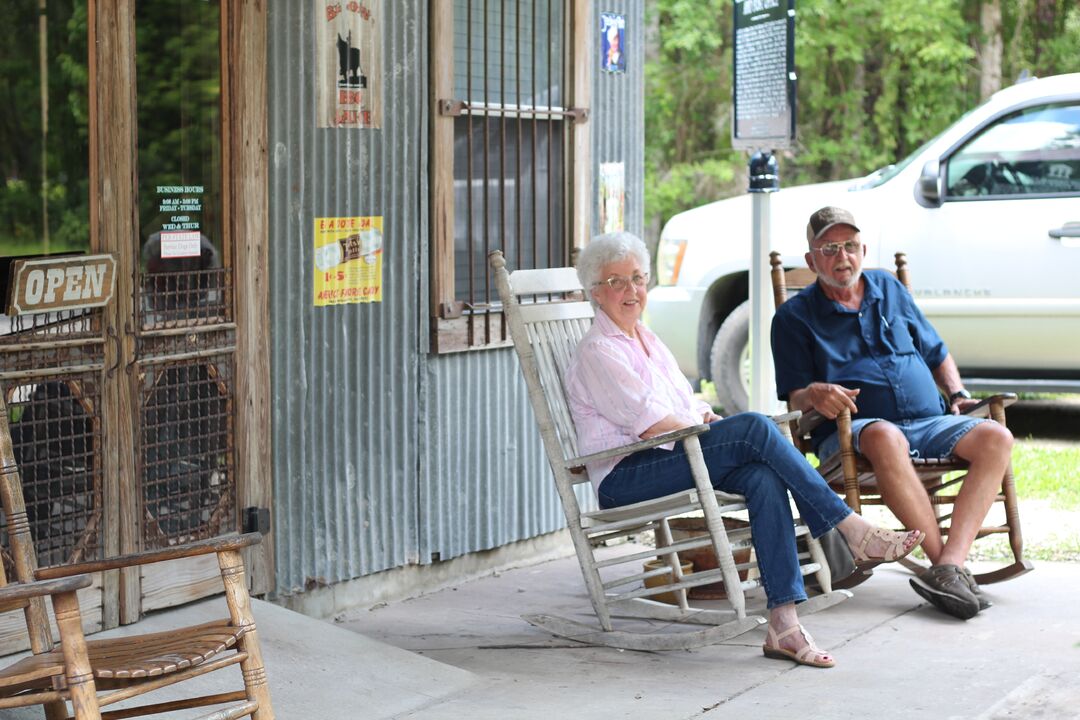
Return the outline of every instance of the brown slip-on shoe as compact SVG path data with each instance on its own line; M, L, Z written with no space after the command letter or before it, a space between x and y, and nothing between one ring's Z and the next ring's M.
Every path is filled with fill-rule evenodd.
M980 611L980 603L971 590L961 568L955 565L934 565L919 576L910 580L911 586L919 595L942 611L964 620L974 617Z

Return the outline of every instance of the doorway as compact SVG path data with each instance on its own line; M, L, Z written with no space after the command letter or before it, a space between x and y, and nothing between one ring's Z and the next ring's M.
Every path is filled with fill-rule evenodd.
M242 77L265 62L265 43L248 37L266 20L251 1L15 0L16 12L27 20L7 24L3 85L25 101L5 128L0 160L8 182L0 192L0 256L5 264L16 257L92 252L114 255L117 281L112 301L105 308L4 316L0 328L0 380L9 401L13 441L22 474L40 565L54 565L170 546L244 530L245 508L269 509L268 366L256 359L268 336L265 285L257 276L265 266L265 224L265 122L249 116L265 101L265 82ZM221 591L214 557L152 565L136 571L100 573L81 600L89 630L135 621L144 613ZM273 584L271 542L263 542L248 567L254 591L267 591ZM0 618L0 648L11 649L18 632L19 627Z

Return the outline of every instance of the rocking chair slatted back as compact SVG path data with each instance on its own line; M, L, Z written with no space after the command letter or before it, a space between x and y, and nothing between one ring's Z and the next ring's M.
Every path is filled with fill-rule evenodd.
M591 303L580 299L583 289L572 267L546 270L520 270L509 274L507 290L513 297L516 312L507 314L511 332L524 372L535 372L543 391L538 398L530 388L530 399L539 420L541 409L536 406L540 403L550 419L562 457L556 459L561 463L578 456L576 434L564 390L564 374L578 343L590 327L594 313ZM527 303L520 299L539 295L555 299L545 302ZM570 484L586 482L588 477L583 473L569 477Z

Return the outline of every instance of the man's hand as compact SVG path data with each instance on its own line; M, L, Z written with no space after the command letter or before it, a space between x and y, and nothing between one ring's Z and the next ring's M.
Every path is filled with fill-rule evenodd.
M835 420L845 407L853 414L857 412L857 408L854 398L860 393L860 389L849 389L839 385L830 383L813 383L806 388L811 406L829 420Z
M959 398L950 404L950 413L955 415L963 413L975 406L979 404L980 400L972 398Z

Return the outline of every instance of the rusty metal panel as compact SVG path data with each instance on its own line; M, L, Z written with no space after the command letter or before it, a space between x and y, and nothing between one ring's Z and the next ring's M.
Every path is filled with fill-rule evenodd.
M599 202L599 163L624 163L625 179L625 229L648 241L644 234L644 122L645 6L645 0L612 0L604 3L593 3L593 37L589 44L595 53L593 61L592 107L590 116L593 166L593 197ZM599 16L601 12L616 13L625 16L625 49L627 60L625 73L613 73L602 71L599 60ZM599 212L594 212L592 226L593 234L600 232Z

